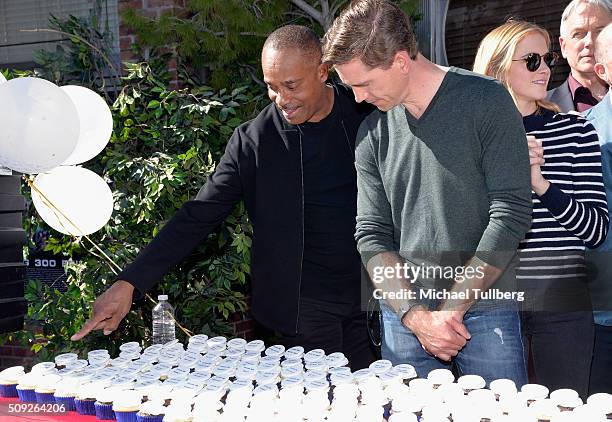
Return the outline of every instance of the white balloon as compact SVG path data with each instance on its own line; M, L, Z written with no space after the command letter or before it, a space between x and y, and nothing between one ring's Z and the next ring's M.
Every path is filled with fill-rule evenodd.
M58 166L70 156L76 145L79 133L79 121L76 108L66 93L54 84L43 79L27 78L12 79L0 85L0 104L2 108L0 115L0 164L23 173L38 173L50 170Z
M100 153L108 143L112 134L113 124L112 114L105 100L95 92L87 88L75 85L61 86L61 88L72 100L76 107L80 122L80 132L77 144L75 149L68 159L61 164L66 165L71 165L80 164L91 159Z
M7 81L3 74L0 71L0 84L1 84Z
M32 192L32 199L35 207L42 219L50 226L61 233L78 236L90 234L102 228L110 219L113 209L113 199L111 190L105 181L97 174L81 167L65 166L55 168L51 172L38 174L33 182L35 186L65 217L51 207L33 187Z

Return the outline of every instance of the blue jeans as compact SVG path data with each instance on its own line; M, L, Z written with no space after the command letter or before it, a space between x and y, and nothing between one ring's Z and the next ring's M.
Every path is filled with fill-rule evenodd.
M474 374L482 376L488 384L494 379L507 378L513 380L518 388L527 383L527 375L523 352L523 348L518 311L508 310L488 310L481 312L466 312L463 322L472 336L461 351L449 362L442 361L426 353L415 335L407 328L401 324L397 315L381 300L381 313L382 357L389 360L394 364L407 363L414 366L419 377L425 378L432 369L449 368L454 364L460 375Z

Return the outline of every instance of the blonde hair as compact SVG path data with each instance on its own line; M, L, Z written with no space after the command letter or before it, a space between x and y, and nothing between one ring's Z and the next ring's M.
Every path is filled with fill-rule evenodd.
M548 48L550 48L550 37L547 31L543 28L535 24L529 22L512 19L502 25L494 29L485 36L478 48L473 68L474 72L493 77L500 81L508 90L514 99L514 95L508 81L508 75L517 46L527 35L534 33L540 34L545 38ZM556 113L560 112L560 107L551 102L543 100L536 100L536 106L550 110Z

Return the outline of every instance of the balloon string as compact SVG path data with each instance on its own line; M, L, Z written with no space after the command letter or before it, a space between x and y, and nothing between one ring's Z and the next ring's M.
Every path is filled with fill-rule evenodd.
M51 209L62 226L66 229L60 217L64 218L68 223L78 230L82 237L88 240L97 251L102 255L102 259L106 260L111 270L115 276L119 275L118 271L121 271L121 267L110 257L87 235L67 216L35 185L33 177L27 177L24 175L23 177L29 187L42 197L43 203ZM166 313L174 322L189 338L192 337L193 333L178 322L170 312L166 310ZM145 297L151 301L155 305L159 304L147 293L145 293ZM97 257L101 257L88 249L88 252ZM72 230L65 230L69 232Z

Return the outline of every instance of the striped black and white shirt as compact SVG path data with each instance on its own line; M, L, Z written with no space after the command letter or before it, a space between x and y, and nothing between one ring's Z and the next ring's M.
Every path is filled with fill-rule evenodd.
M605 240L609 222L605 190L603 182L600 149L596 131L593 126L582 117L571 114L556 114L544 109L541 113L523 117L526 133L542 141L545 163L541 168L542 174L550 183L549 188L541 197L532 192L533 208L532 226L519 245L519 254L520 262L517 271L517 280L528 281L582 278L586 276L584 262L584 248L595 248Z

